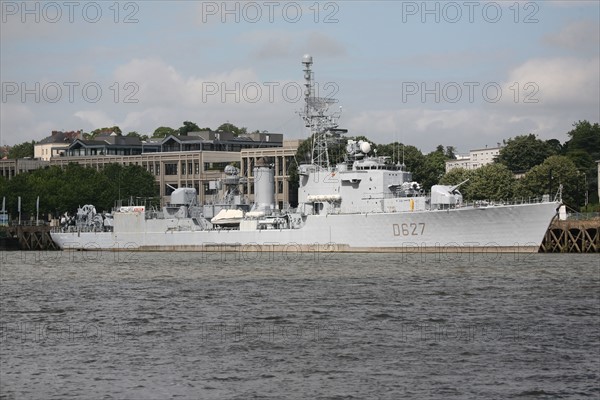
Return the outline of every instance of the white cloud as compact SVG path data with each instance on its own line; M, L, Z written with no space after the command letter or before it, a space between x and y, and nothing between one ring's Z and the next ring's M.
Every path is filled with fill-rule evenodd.
M22 104L2 103L0 117L0 145L12 145L32 140L39 140L49 135L50 130L56 128L52 122L36 117L36 115L28 105Z
M120 83L133 82L140 88L135 97L139 102L134 104L109 104L110 108L115 114L93 114L94 116L121 115L114 118L124 132L135 130L141 133L151 133L159 126L179 127L185 119L195 122L201 127L209 126L214 129L227 120L239 126L245 126L252 130L275 129L295 114L289 108L298 109L300 105L286 101L284 86L289 83L289 96L295 96L297 90L301 90L301 83L284 81L268 83L260 80L254 70L246 68L237 68L203 76L186 76L174 67L159 59L135 59L117 68L113 78Z
M570 110L575 110L582 107L600 107L600 58L597 56L592 58L543 58L533 59L526 62L510 71L507 81L503 86L503 93L509 94L503 97L503 101L508 104L512 103L517 105L526 104L526 96L530 95L530 100L537 99L546 111L551 112L551 109ZM519 86L520 92L515 103L515 92ZM535 84L528 90L523 90L528 83ZM533 95L535 87L539 88L539 93ZM518 86L514 86L516 82Z

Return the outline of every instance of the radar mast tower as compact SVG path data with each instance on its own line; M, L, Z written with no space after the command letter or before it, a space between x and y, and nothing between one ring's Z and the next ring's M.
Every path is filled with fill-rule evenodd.
M332 113L328 114L329 105L337 103L337 99L324 97L319 97L315 96L315 85L313 71L310 69L313 62L311 55L305 54L302 61L305 82L304 84L305 88L304 92L305 102L304 109L301 114L305 122L305 126L310 128L313 140L312 147L312 164L328 170L330 164L328 150L328 144L334 136L339 136L337 120L340 116L340 112Z

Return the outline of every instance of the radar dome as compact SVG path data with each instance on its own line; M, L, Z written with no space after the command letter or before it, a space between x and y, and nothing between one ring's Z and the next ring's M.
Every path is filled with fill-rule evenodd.
M364 154L368 154L371 150L371 146L370 143L366 142L362 142L360 145L360 149Z
M308 54L305 54L303 57L302 63L310 63L310 65L313 61L312 56Z

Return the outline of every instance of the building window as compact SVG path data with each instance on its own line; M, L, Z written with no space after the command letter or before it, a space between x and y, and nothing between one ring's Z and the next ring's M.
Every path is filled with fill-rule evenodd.
M197 176L200 173L199 168L199 163L197 162L195 163L194 164L194 172Z
M181 162L181 173L182 175L186 175L186 164L185 162Z
M178 165L177 163L165 163L165 175L177 175Z
M204 171L215 170L219 171L223 171L224 170L226 166L230 164L230 162L205 162L204 165Z

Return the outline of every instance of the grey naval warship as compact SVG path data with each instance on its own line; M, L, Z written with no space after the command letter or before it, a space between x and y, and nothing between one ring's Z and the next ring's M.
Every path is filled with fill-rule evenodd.
M376 156L367 141L347 140L345 160L337 165L329 165L328 144L335 139L340 140L347 130L338 128L339 112L328 112L336 99L316 97L311 55L305 55L302 60L305 83L305 103L301 115L312 135L312 163L299 165L298 207L279 210L274 201L274 170L267 160L259 160L254 167L254 204L247 204L239 190L243 178L235 166L227 166L221 183L222 199L218 204L199 204L195 188L178 188L173 191L170 202L159 211L149 210L142 206L121 207L108 216L98 215L92 205L79 210L76 225L67 227L58 227L50 235L59 248L80 250L203 251L412 252L489 252L536 252L548 227L557 212L561 201L551 201L548 195L537 201L465 204L458 186L435 185L426 193L402 164L390 162L389 157Z

